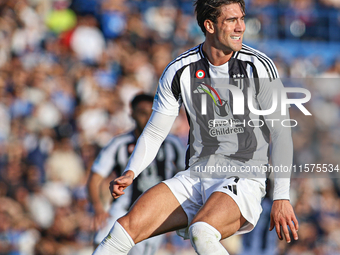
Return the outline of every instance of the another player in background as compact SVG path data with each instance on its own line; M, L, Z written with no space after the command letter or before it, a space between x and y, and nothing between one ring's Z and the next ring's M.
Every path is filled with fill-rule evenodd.
M272 189L272 181L269 179L267 179L266 184L267 184L266 189L266 194L261 204L263 210L261 214L256 226L251 232L247 233L242 236L242 249L240 255L255 255L259 254L264 255L277 255L277 244L278 246L277 238L275 232L267 231L270 227L270 217L271 209L273 202L271 197Z
M171 178L177 171L184 169L184 149L179 139L173 135L169 135L162 144L156 157L141 175L136 178L134 184L125 190L126 195L113 201L108 211L105 209L100 196L100 185L104 179L113 174L117 177L121 175L136 144L137 140L145 126L152 112L152 107L153 97L145 94L139 94L131 102L132 113L131 115L137 125L133 131L114 137L105 148L103 148L94 163L92 167L88 182L88 188L89 198L95 211L94 220L97 231L94 238L94 246L97 247L100 242L106 237L115 221L120 217L126 214L129 208L142 193L151 187L163 180ZM135 246L129 253L131 255L150 255L155 254L162 242L164 236L158 236L142 242Z

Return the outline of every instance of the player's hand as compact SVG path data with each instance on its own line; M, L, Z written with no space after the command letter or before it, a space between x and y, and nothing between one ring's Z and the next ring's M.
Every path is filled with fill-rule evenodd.
M124 189L128 187L128 186L132 184L134 176L134 172L130 170L127 171L121 176L110 182L110 191L113 198L116 199L120 197L121 195L125 194Z
M298 240L298 236L297 232L299 227L294 211L289 201L290 200L275 200L273 203L270 218L270 231L275 227L277 235L280 240L283 240L283 236L284 236L287 243L291 242L289 231L287 225L290 228L293 236L294 240ZM283 235L282 236L281 230L281 226L283 231Z
M95 210L94 221L94 226L96 231L97 231L103 227L105 226L106 221L110 214L103 209L100 210Z

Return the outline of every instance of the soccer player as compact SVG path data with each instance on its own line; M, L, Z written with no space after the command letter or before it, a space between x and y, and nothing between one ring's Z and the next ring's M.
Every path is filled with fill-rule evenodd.
M88 189L89 197L95 211L94 220L97 231L94 238L95 249L109 232L114 222L120 217L125 215L130 207L141 194L148 189L163 180L173 177L176 172L184 169L184 149L179 139L175 135L170 135L164 140L156 157L140 176L136 178L133 185L130 186L125 190L126 194L112 203L108 212L105 209L100 197L100 185L104 179L113 174L117 177L121 175L134 148L138 138L142 132L152 112L152 107L153 97L145 94L138 94L131 102L132 111L131 116L135 121L136 125L133 131L114 137L107 146L103 148L94 163L88 181ZM136 245L129 253L131 255L138 255L142 254L149 255L153 255L157 251L163 240L163 236L158 236L146 240Z
M126 254L137 243L150 237L174 230L185 238L189 238L196 253L202 255L229 254L219 241L235 234L247 233L254 228L262 211L261 200L265 194L265 173L262 169L268 162L268 150L270 138L272 142L272 161L273 167L289 166L292 162L292 146L291 129L281 125L281 120L289 118L288 110L283 114L271 106L278 102L271 96L283 87L273 62L264 54L243 44L245 5L244 0L196 0L195 9L198 23L205 36L204 42L180 55L166 67L160 79L153 105L153 112L122 175L110 183L110 189L113 197L117 198L124 194L124 191L154 158L161 143L168 133L178 113L180 105L184 104L190 124L190 133L186 160L187 168L174 177L155 186L143 194L131 208L127 214L116 221L109 233L93 254L113 254L117 255ZM290 177L274 172L274 187L270 229L275 228L279 239L285 238L287 242L291 241L288 226L291 231L294 239L298 239L298 223L289 200ZM197 169L203 171L217 169L227 170L217 176L201 175ZM257 118L265 125L252 124ZM253 114L263 110L269 110L267 114ZM247 169L260 169L246 174Z

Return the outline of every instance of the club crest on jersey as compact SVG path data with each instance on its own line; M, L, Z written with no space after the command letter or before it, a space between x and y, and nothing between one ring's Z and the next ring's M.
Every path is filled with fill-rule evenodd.
M244 78L244 74L233 74L232 77L235 78Z
M231 74L230 77L232 77L234 80L235 81L237 82L236 86L241 90L245 89L244 88L244 79L242 79L246 76L243 74L237 73L239 74Z
M205 72L202 70L198 70L196 73L196 78L201 79L205 78Z

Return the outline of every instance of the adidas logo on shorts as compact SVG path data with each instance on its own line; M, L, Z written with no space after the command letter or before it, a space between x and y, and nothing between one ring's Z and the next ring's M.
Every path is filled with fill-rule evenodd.
M235 185L226 185L228 186L224 186L222 187L228 189L236 195L237 195L237 186Z

